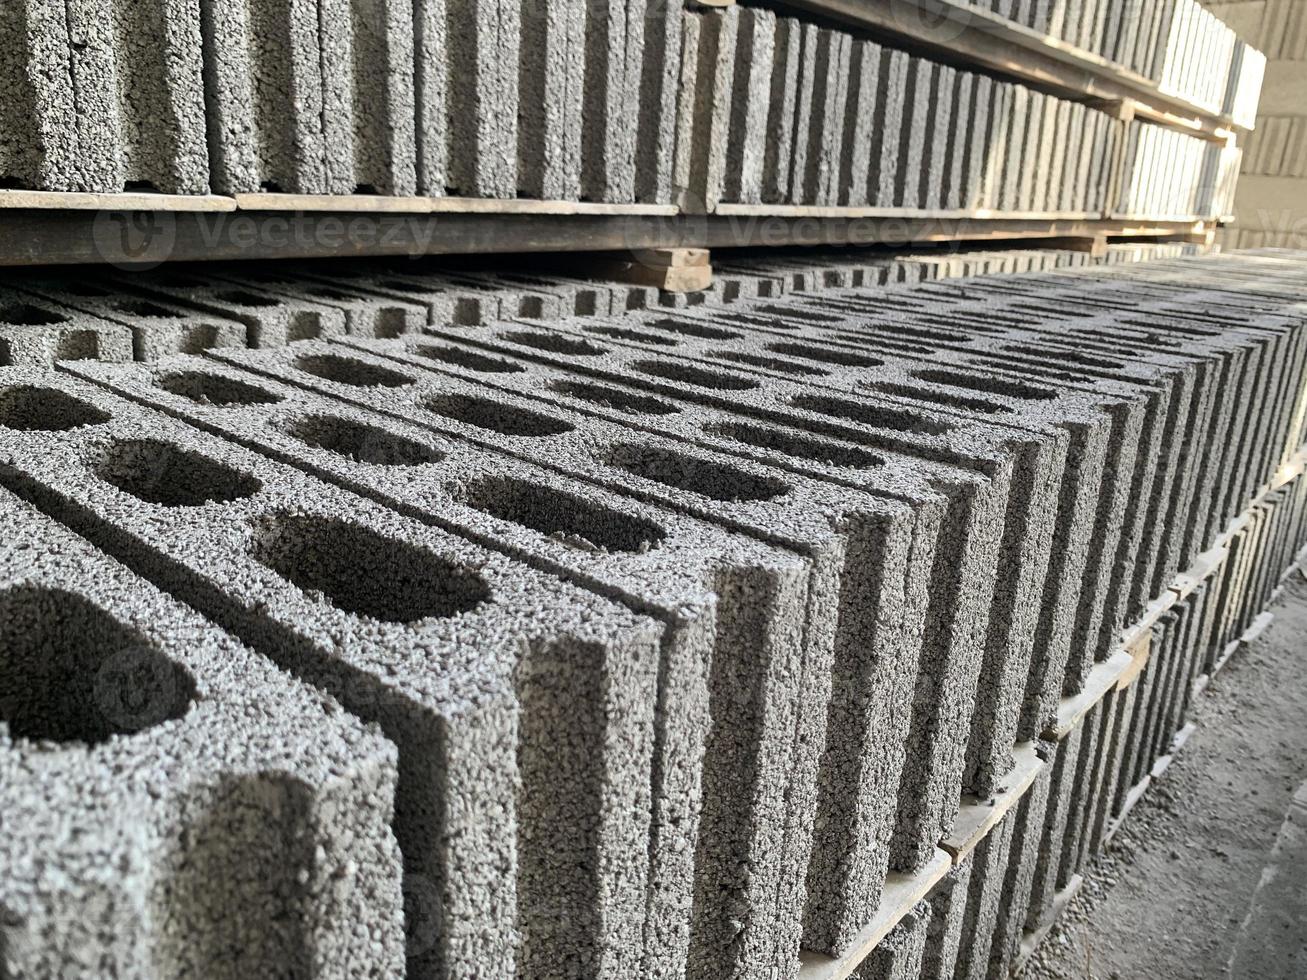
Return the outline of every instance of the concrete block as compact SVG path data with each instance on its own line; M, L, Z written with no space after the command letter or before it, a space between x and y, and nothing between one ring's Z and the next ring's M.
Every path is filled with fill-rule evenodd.
M948 188L950 158L954 150L951 144L954 133L953 117L956 110L959 96L957 81L959 72L951 67L939 64L934 72L929 111L926 127L926 164L922 172L918 197L919 207L936 210L944 207Z
M519 81L518 188L525 196L556 200L577 200L581 194L582 154L582 117L585 57L586 6L579 0L565 0L559 4L530 0L521 7L523 36L530 41L522 48ZM657 132L659 119L649 120Z
M898 159L891 199L882 202L888 206L905 207L919 207L922 199L923 183L929 178L930 140L930 127L937 76L942 67L922 58L912 58L909 62L904 92L904 117L897 151Z
M150 301L118 294L111 284L98 284L93 280L71 282L58 278L33 278L16 283L20 290L37 300L59 304L127 329L131 332L134 360L151 361L176 353L198 353L212 347L246 347L247 331L245 324L223 317L206 314L166 300Z
M515 962L569 963L585 975L629 976L639 968L646 895L653 721L660 626L605 600L192 428L66 377L24 378L99 410L107 422L58 432L6 430L0 480L125 561L365 720L376 722L400 750L394 829L405 861L409 976L510 972Z
M687 33L683 55L683 84L693 83L681 90L681 118L678 130L677 178L682 207L694 212L710 210L721 200L724 185L728 135L731 119L732 84L736 61L736 48L739 32L740 8L733 6L721 10L686 14Z
M203 368L212 380L258 387L275 398L235 410L176 394L159 385L187 362L175 361L152 370L86 370L83 377L362 495L423 522L469 538L659 619L664 625L655 729L653 800L644 976L679 976L685 973L701 793L700 776L708 734L710 696L719 705L732 696L720 679L759 661L759 639L778 649L778 670L787 662L786 646L797 648L805 614L807 563L796 554L764 545L666 507L639 502L545 468L472 447L468 443L217 363ZM448 349L429 342L418 349L439 356ZM559 462L545 450L543 461Z
M361 404L537 461L546 444L565 456L567 472L628 494L634 491L718 522L732 512L731 525L808 554L815 567L809 579L807 627L801 648L774 662L785 683L758 690L751 670L744 692L729 696L736 703L754 703L759 723L741 732L738 721L713 730L705 759L715 760L703 779L705 798L722 802L705 806L696 869L696 917L692 934L691 973L735 972L760 962L790 962L797 954L803 883L793 870L807 865L814 816L818 761L825 739L826 715L840 593L838 560L846 546L831 527L828 516L840 495L829 486L813 483L807 493L822 494L822 505L804 505L796 480L736 458L720 464L690 444L632 432L623 425L605 423L469 379L463 382L423 356L386 363L359 351L334 355L372 370L402 371L414 384L401 393L327 380L333 372L299 370L286 358L271 358L250 352L223 358ZM860 602L857 628L860 655L880 654L880 640L868 648L862 632L883 613L875 603ZM869 545L873 553L905 562L910 537L892 547ZM787 496L787 536L778 536L774 500ZM750 927L740 935L730 910L750 908ZM911 527L904 507L881 505L881 513L895 513L900 527ZM743 780L753 805L741 807L735 787ZM894 630L893 655L903 656L902 636ZM731 759L752 758L762 752L764 761L735 764ZM883 518L878 519L874 533L883 537ZM796 699L800 683L809 699ZM893 683L902 684L903 664Z
M960 950L969 884L974 862L966 860L954 867L936 886L928 898L932 911L920 972L920 980L951 980Z
M345 715L338 703L288 676L177 601L7 492L0 491L0 632L2 636L0 798L7 820L0 851L5 873L0 889L6 970L22 976L191 975L231 978L285 971L312 975L395 976L405 971L400 852L390 826L397 779L397 752L376 727ZM69 397L62 404L48 399L34 443L56 428L89 418L97 409ZM20 378L39 386L41 375L5 369L6 395Z
M970 858L973 868L970 878L960 946L954 976L958 980L975 980L986 977L1002 901L1007 870L1011 856L1016 823L1013 813L1009 813L975 848Z
M838 203L836 189L838 182L844 123L847 104L851 38L845 32L824 30L818 32L814 53L814 64L811 103L803 171L795 171L798 198L795 203L818 205L832 205Z
M979 139L984 128L983 111L978 104L978 88L981 76L965 71L956 71L952 91L949 95L953 108L941 197L940 206L949 211L967 207L966 193L970 180L970 145L973 139Z
M0 176L23 187L56 191L78 190L90 185L92 177L79 157L77 128L67 122L76 118L77 111L71 74L66 5L47 0L5 4L0 11L0 86L9 95L0 102Z
M804 29L798 20L781 17L776 22L766 128L762 200L767 203L788 203L790 198L792 157L794 151L799 65L802 59L802 40Z
M770 11L744 10L741 15L735 51L728 141L724 174L724 200L743 203L761 203L762 199L769 105L766 99L773 76L777 18Z
M1047 806L1042 837L1044 843L1039 851L1031 887L1030 902L1024 924L1026 930L1034 930L1040 927L1048 910L1052 908L1058 888L1057 881L1063 842L1071 815L1072 800L1080 748L1086 729L1082 724L1071 731L1057 746L1052 765Z
M676 137L677 83L680 75L683 5L674 3L647 4L644 28L644 55L641 66L639 121L637 131L641 135L636 144L636 200L649 203L672 203L673 197L671 178Z
M138 296L170 301L203 313L235 321L245 326L250 347L283 346L289 342L345 334L345 314L337 307L313 300L278 294L248 280L225 281L209 277L200 270L173 270L167 267L152 273L111 276L107 281Z
M133 337L131 331L117 323L63 304L0 286L0 366L21 365L49 365L56 361L90 359L127 361L133 358Z
M582 196L589 201L634 202L639 114L632 109L640 104L647 5L645 0L598 0L586 4L584 99L582 118Z
M841 151L838 193L838 204L859 206L868 204L868 178L873 147L877 143L874 127L879 99L880 64L884 55L882 49L873 42L854 39L851 46L848 87L843 124L843 145Z
M921 973L923 959L933 912L931 904L925 900L913 907L877 946L853 975L858 980L917 980Z
M901 164L899 153L904 141L894 135L903 133L910 117L909 109L911 105L910 57L904 52L884 48L879 82L877 87L880 94L874 131L882 134L878 144L873 144L872 169L868 177L869 194L874 194L871 204L881 207L897 206L897 179Z

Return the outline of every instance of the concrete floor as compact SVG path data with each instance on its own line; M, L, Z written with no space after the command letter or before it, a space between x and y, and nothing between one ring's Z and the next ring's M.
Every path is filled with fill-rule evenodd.
M1087 873L1084 888L1024 973L1030 980L1209 980L1300 980L1307 975L1307 669L1307 578L1295 572L1281 600L1272 609L1277 618L1259 639L1241 651L1202 697L1194 715L1199 727L1165 775L1133 811L1121 833Z

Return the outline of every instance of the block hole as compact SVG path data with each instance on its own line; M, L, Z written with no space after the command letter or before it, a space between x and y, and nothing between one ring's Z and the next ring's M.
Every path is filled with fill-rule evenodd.
M938 369L926 369L912 372L912 376L919 380L1005 396L1023 400L1052 400L1058 396L1055 392L1029 385L1013 380L969 375Z
M383 288L414 295L429 295L438 293L442 291L439 287L422 283L414 283L398 280L386 280L380 284Z
M18 326L42 326L53 325L67 322L69 317L26 303L19 303L6 305L0 308L0 323Z
M488 476L475 481L461 492L461 499L470 506L500 519L532 529L570 546L589 551L644 553L658 546L665 538L665 531L654 522L609 509L582 497L535 483L504 476Z
M117 735L130 735L185 716L197 694L192 674L161 652L142 635L84 597L59 589L27 585L0 592L0 718L14 738L67 744L98 745Z
M606 353L607 349L580 339L572 339L557 333L541 331L516 331L500 334L501 338L510 342L552 353L574 356L597 356Z
M330 415L313 415L292 420L280 426L285 433L309 446L327 451L360 463L385 466L413 466L436 463L444 459L444 454L429 446L412 439L358 421Z
M284 400L281 396L248 383L220 375L197 371L184 371L163 375L156 380L157 386L170 393L190 400L199 404L216 406L274 404Z
M1119 370L1125 366L1122 362L1072 351L1064 351L1030 345L1012 344L1002 348L1008 352L1106 370Z
M192 507L215 503L226 503L250 497L262 490L261 481L197 453L160 440L139 439L116 442L106 450L94 467L96 476L120 490L146 502L171 507Z
M531 319L538 320L543 318L545 313L544 298L536 296L527 295L520 298L518 309L518 316L524 319Z
M215 298L220 301L245 308L268 308L280 305L280 301L274 298L264 296L241 290L227 290L216 294Z
M192 327L184 332L179 349L179 353L196 354L213 348L218 345L223 330L219 325L207 324L200 324Z
M552 390L600 406L634 414L672 415L681 412L678 407L655 398L591 382L568 380L554 380L547 386Z
M104 288L87 283L76 282L72 283L60 283L60 290L74 296L85 298L104 298L113 295L110 291Z
M119 300L112 305L116 311L133 316L150 319L178 317L177 313L151 302L143 300Z
M318 355L303 355L296 358L293 366L299 370L330 382L356 387L375 387L396 388L414 384L414 379L402 373L356 359L332 354Z
M952 430L953 425L926 418L913 412L880 405L812 394L800 394L789 398L789 404L794 407L830 417L845 419L874 427L928 435L941 435Z
M100 359L100 336L95 330L73 330L61 333L56 340L54 352L54 360L60 361L93 360Z
M508 360L485 355L462 348L440 345L421 345L415 351L418 355L438 361L455 365L483 373L520 373L526 370L525 366Z
M341 611L383 622L408 624L434 618L447 618L470 612L491 598L490 588L479 574L403 540L388 537L361 525L326 517L283 513L257 521L251 547L252 557L312 597L325 599Z
M637 372L666 380L714 390L730 390L739 391L756 389L760 384L753 380L733 375L702 369L687 363L648 360L634 362L632 368Z
M782 358L728 351L710 352L708 356L735 363L802 377L817 377L829 375L829 371L812 365L808 365Z
M741 313L719 314L719 320L744 326L756 326L772 329L797 330L800 328L795 324L787 323L768 318Z
M359 297L350 295L329 287L319 286L305 289L303 293L317 298L326 299L338 302L357 302Z
M849 367L868 368L883 366L884 360L836 348L824 348L789 342L768 344L766 349L775 353Z
M207 289L213 284L197 278L174 273L170 273L163 276L154 282L158 285L168 288L187 289Z
M781 305L765 305L757 308L758 312L772 314L778 316L795 318L818 324L839 324L845 322L843 317L820 313L811 310Z
M960 333L918 326L908 326L901 324L877 323L867 328L867 333L863 335L863 342L867 342L880 334L944 343L966 344L975 339Z
M678 346L679 342L672 338L630 329L596 325L586 325L581 328L585 332L614 339L627 341L635 343L647 343L670 347Z
M323 336L324 328L323 318L316 312L301 311L292 316L287 328L287 339L291 342L318 339Z
M900 340L889 340L877 337L874 341L875 350L898 352L923 355L935 354L935 349L922 344L912 343ZM834 331L829 335L835 339L863 346L866 346L874 342L868 335L842 331Z
M1013 411L1010 407L977 398L972 398L934 389L924 389L910 385L888 382L877 382L860 385L863 389L968 411L976 411L992 414L1003 414Z
M743 335L737 332L716 328L693 321L670 318L663 318L655 320L648 321L646 325L659 330L698 338L714 340L733 340L742 339Z
M706 423L703 430L708 434L758 448L772 450L792 457L835 466L858 469L866 469L885 465L882 457L862 449L796 434L792 432L739 422Z
M463 394L447 393L433 396L424 400L424 407L441 416L477 427L512 436L544 437L562 434L574 430L572 425L544 414L485 398Z
M66 431L84 426L103 424L111 419L109 414L60 390L30 385L19 385L0 389L0 426L17 431Z
M399 337L408 332L409 326L408 310L397 307L387 307L377 311L373 321L372 328L373 336L379 339L393 339Z
M730 465L694 457L654 446L627 443L612 447L605 456L608 463L636 476L723 502L771 501L789 492L790 487L778 478L753 474Z

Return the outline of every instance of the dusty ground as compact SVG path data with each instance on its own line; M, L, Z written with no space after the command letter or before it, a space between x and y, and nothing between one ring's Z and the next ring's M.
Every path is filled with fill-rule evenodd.
M1203 980L1228 977L1237 980L1307 979L1307 580L1296 572L1273 610L1276 620L1256 642L1240 651L1209 688L1191 716L1199 726L1169 770L1134 809L1108 851L1086 872L1084 888L1023 973L1028 980Z

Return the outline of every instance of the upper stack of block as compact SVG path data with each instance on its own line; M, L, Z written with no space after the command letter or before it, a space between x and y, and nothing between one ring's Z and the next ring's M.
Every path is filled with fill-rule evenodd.
M0 12L0 81L9 95L0 106L0 187L48 191L349 195L520 199L679 207L692 213L733 204L773 207L800 205L1099 215L1112 212L1127 123L1083 101L1076 101L878 43L865 36L752 7L688 11L679 3L492 0L188 0L114 0L106 4L16 0ZM1256 88L1226 29L1209 16L1189 16L1189 0L1150 22L1125 15L1124 4L1057 5L1032 26L1109 47L1129 66L1148 64L1150 74L1215 114ZM1145 154L1128 176L1136 185L1159 173L1194 188L1183 201L1147 204L1214 218L1214 175L1230 172L1227 146L1168 131L1166 153Z

